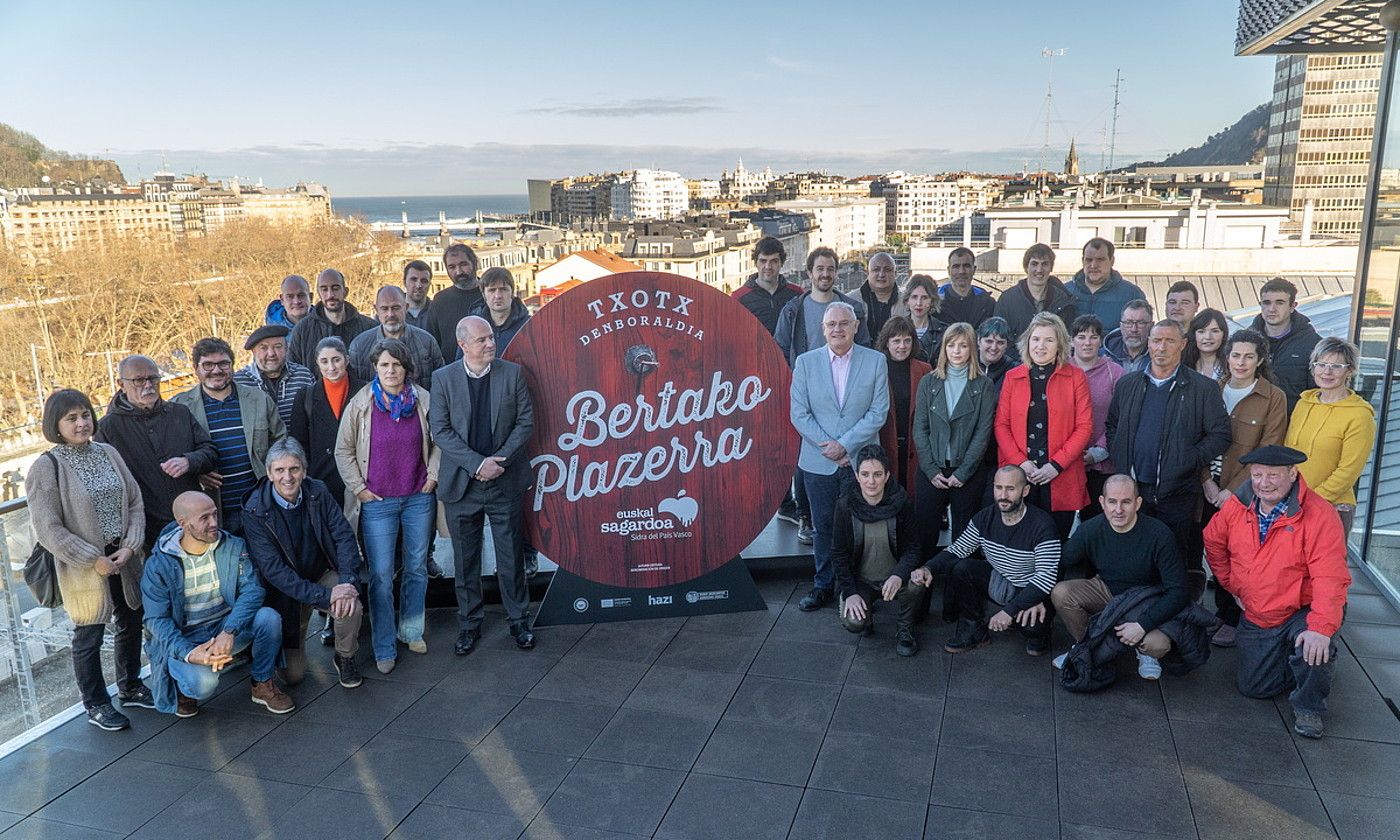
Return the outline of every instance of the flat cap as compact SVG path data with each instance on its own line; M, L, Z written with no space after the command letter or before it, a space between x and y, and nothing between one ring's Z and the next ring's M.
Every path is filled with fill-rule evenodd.
M259 343L270 338L284 338L290 333L290 329L283 325L270 324L259 327L250 334L244 345L244 350L251 350Z
M1283 445L1268 445L1256 449L1240 457L1239 462L1244 465L1255 464L1269 466L1291 466L1303 463L1307 460L1307 456L1301 451Z

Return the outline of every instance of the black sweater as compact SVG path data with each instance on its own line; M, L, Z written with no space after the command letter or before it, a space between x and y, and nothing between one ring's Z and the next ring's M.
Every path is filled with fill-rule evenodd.
M918 566L921 554L913 503L906 491L891 478L887 484L885 494L880 504L872 506L865 501L858 484L850 482L838 497L833 512L831 557L836 577L836 588L842 600L857 591L855 587L864 553L864 523L883 521L890 524L891 552L897 561L892 572L907 584L911 572Z
M1067 566L1085 562L1093 568L1114 596L1138 586L1162 586L1165 592L1141 614L1138 621L1147 632L1173 618L1190 601L1190 589L1187 576L1170 529L1160 521L1150 517L1139 515L1133 528L1126 533L1115 532L1105 516L1097 516L1081 524L1065 545L1064 562Z
M201 490L197 476L216 469L218 454L210 436L185 406L161 400L149 410L137 409L119 392L97 425L96 440L112 445L119 453L140 488L147 524L147 542L152 545L164 526L173 520L171 507L175 497L184 492ZM189 462L189 470L179 478L170 478L159 465L172 457L186 457Z

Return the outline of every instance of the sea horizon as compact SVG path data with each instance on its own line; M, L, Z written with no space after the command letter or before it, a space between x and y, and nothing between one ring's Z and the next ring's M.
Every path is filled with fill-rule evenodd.
M368 196L332 196L333 213L338 217L361 216L368 222L396 222L400 220L406 211L410 222L436 222L440 213L446 213L448 219L471 218L479 211L484 213L519 214L528 213L528 195L504 193L499 194L411 195Z

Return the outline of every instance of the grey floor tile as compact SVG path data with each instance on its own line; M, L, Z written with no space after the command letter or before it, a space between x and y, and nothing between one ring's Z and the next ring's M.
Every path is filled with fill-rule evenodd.
M218 770L254 743L286 721L288 716L250 714L206 707L195 717L179 721L131 752L130 757L161 763L207 770Z
M577 757L584 753L616 711L614 707L539 699L525 698L505 717L482 743L499 748L541 751Z
M559 700L616 707L621 705L649 668L645 663L580 658L571 653L558 663L527 695L530 699Z
M1346 608L1346 622L1348 626L1358 623L1370 623L1388 625L1400 625L1400 615L1395 608L1384 596L1376 594L1356 594L1348 593Z
M565 825L553 822L542 815L532 823L521 836L520 840L633 840L647 835L626 834L583 827Z
M467 755L469 748L457 742L391 734L380 732L321 781L320 786L361 793L375 797L396 796L407 797L417 801L428 795Z
M525 823L515 817L507 815L465 810L427 803L420 803L398 826L389 836L390 840L486 840L516 840L524 829Z
M1048 663L1049 656L1033 657L1027 656L1024 651L1024 639L1017 633L995 634L994 643L987 648L951 656L951 671L947 691L948 695L978 699L991 699L1012 696L1024 703L1038 702L1048 705L1053 699L1055 670Z
M1339 633L1354 656L1382 659L1400 660L1400 626L1391 625L1351 624L1345 624Z
M615 660L630 663L651 663L658 657L686 621L684 617L596 624L567 652L570 658L580 656L592 659Z
M804 786L810 776L823 740L822 731L801 730L722 720L711 735L694 768L696 772L789 785Z
M39 743L50 749L65 748L89 753L111 761L121 757L173 724L176 719L174 715L161 714L142 709L132 709L125 712L134 722L130 728L117 732L106 732L88 723L84 714L58 727L41 738Z
M683 669L654 664L623 703L624 708L646 709L684 715L709 720L717 720L728 706L742 679L741 675Z
M779 610L769 609L768 610L698 616L693 616L687 619L683 629L745 637L755 636L764 637L770 632L779 614Z
M918 742L937 743L941 723L943 702L939 697L921 693L864 687L847 684L842 689L834 715L828 728L831 732L885 736L892 735ZM892 720L897 722L892 731Z
M747 840L785 840L803 794L802 788L693 773L688 776L666 814L656 837L663 840L731 840L738 837Z
M769 634L768 639L788 639L831 643L854 647L861 637L848 631L841 626L835 606L829 606L813 612L801 612L795 604L806 593L806 589L795 593L792 600L782 610Z
M655 664L677 668L743 674L754 659L764 640L759 636L746 637L715 633L682 628L657 660Z
M749 669L749 674L796 680L839 684L843 682L855 653L853 646L775 637L769 637Z
M1358 796L1342 793L1325 791L1320 794L1334 828L1342 840L1370 840L1380 838L1400 836L1400 800Z
M111 764L38 811L35 815L43 819L125 834L134 831L210 775L206 772L137 760L127 757Z
M365 730L371 734L385 727L426 693L429 687L424 684L365 678L361 686L352 690L336 689L325 692L309 704L295 712L299 720L340 727Z
M1353 657L1343 655L1337 661L1332 688L1328 698L1328 710L1324 717L1327 736L1400 744L1400 721L1358 661ZM1291 724L1292 713L1285 696L1277 699L1283 718ZM1400 665L1400 660L1390 664ZM1380 663L1385 660L1369 660Z
M1181 837L1196 837L1196 830L1185 786L1180 771L1128 765L1107 768L1100 762L1073 764L1061 758L1058 763L1060 791L1060 817L1065 822Z
M362 729L351 729L302 721L294 718L270 733L222 768L236 774L292 783L313 785L318 783L369 739L372 734Z
M685 778L683 773L655 768L584 759L579 761L546 804L540 817L550 822L616 832L650 835L656 830Z
M1183 772L1215 775L1223 779L1298 787L1312 789L1313 785L1292 738L1281 727L1276 731L1266 731L1189 721L1177 721L1172 724L1175 743Z
M805 791L789 836L803 840L848 840L859 837L878 838L882 840L917 840L922 839L927 807L924 803L906 802L810 788Z
M270 717L278 717L251 701L251 682L245 670L244 678L230 683L226 688L222 686L218 694L201 705L201 709L213 708L242 713ZM333 687L342 692L333 671L322 670L309 666L303 681L296 686L284 686L284 689L300 709L306 707ZM372 662L361 664L362 669L374 670ZM176 720L175 716L169 715L170 720ZM320 644L313 639L312 644Z
M560 656L536 655L541 652L537 649L533 651L511 651L481 650L464 657L454 657L457 662L457 669L438 684L438 688L476 693L487 692L524 696L557 664Z
M1136 832L1100 826L1083 825L1071 823L1062 823L1060 829L1061 840L1150 840L1172 836L1164 834Z
M1400 705L1400 661L1368 658L1358 660L1365 672L1374 683L1382 696L1387 697Z
M825 731L834 711L840 690L839 686L757 676L748 676L742 681L722 720L754 723L768 726L821 732Z
M1175 678L1165 675L1160 684L1169 717L1173 720L1190 720L1220 724L1236 728L1248 728L1275 731L1281 726L1281 720L1270 701L1247 698L1236 689L1237 650L1215 648L1205 666L1185 676Z
M974 840L978 838L999 837L1015 838L1019 840L1057 840L1060 836L1059 826L1056 820L999 813L993 813L934 805L928 808L927 820L923 836L926 840Z
M1094 724L1104 720L1118 721L1128 725L1166 731L1167 710L1165 705L1161 681L1154 682L1140 679L1133 672L1129 677L1119 680L1107 690L1087 693L1070 692L1058 686L1054 690L1054 708L1057 722L1072 722Z
M646 709L623 708L619 710L585 753L586 758L619 762L684 771L689 771L704 747L715 725L712 720Z
M0 811L0 832L2 832L25 818L25 814L12 813L4 811Z
M309 787L224 773L214 773L144 825L131 837L135 840L167 840L178 837L182 840L243 840L271 827L272 821L288 810L311 791Z
M462 666L461 658L454 655L455 634L445 638L424 636L429 646L427 654L416 654L408 650L405 645L399 644L395 669L388 675L381 675L372 662L367 662L361 671L367 679L381 679L391 682L407 682L434 685L447 677L458 673Z
M1328 736L1318 741L1296 740L1297 746L1317 790L1395 799L1400 799L1400 785L1396 781L1400 776L1400 745L1351 740Z
M1055 732L1051 708L1037 703L1023 704L1016 698L980 699L961 697L949 697L945 699L940 739L940 745L955 746L1036 756L1052 756L1055 748Z
M474 746L487 736L494 727L520 703L520 697L513 695L490 693L468 692L440 685L433 688L389 724L385 731L396 734L454 741L469 747Z
M518 650L510 633L504 614L494 615L489 611L479 644L483 651L500 651L516 656L540 656L563 657L594 625L566 625L544 626L534 628L538 647L528 652Z
M929 795L929 783L934 771L935 753L931 745L902 738L827 733L809 783L809 787L927 804Z
M1201 840L1233 840L1246 836L1288 838L1292 840L1319 840L1336 837L1322 803L1315 791L1256 783L1224 780L1210 774L1188 773L1186 777L1196 823Z
M85 827L31 817L16 824L2 835L7 840L113 840L124 836L120 833L113 833Z
M944 696L948 678L950 657L933 646L925 646L913 657L899 657L890 644L868 644L861 642L846 678L847 685L903 691L939 697Z
M315 788L279 817L275 818L269 828L257 836L258 840L271 840L294 837L298 840L344 840L352 837L358 840L383 840L414 808L418 801L407 797L377 797L326 788Z
M100 771L114 759L105 756L50 744L46 736L0 759L0 779L8 780L0 786L0 809L23 815L37 810ZM95 729L84 722L86 728Z
M576 763L577 759L561 755L514 750L494 749L484 746L474 749L424 800L433 804L508 815L526 823L535 817Z
M1013 756L1008 754L945 746L939 748L929 803L950 808L1051 819L1058 814L1058 786L1055 759L1047 757Z

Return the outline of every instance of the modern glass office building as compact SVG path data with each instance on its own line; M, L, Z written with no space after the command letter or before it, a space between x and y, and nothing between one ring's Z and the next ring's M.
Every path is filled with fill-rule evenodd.
M1361 348L1361 374L1376 385L1365 392L1376 412L1378 430L1372 458L1360 481L1356 521L1349 537L1350 548L1376 578L1390 598L1400 604L1400 343L1396 303L1400 290L1400 87L1396 77L1400 0L1241 0L1235 52L1239 55L1380 54L1382 67L1361 228L1357 278L1351 303L1349 336Z

